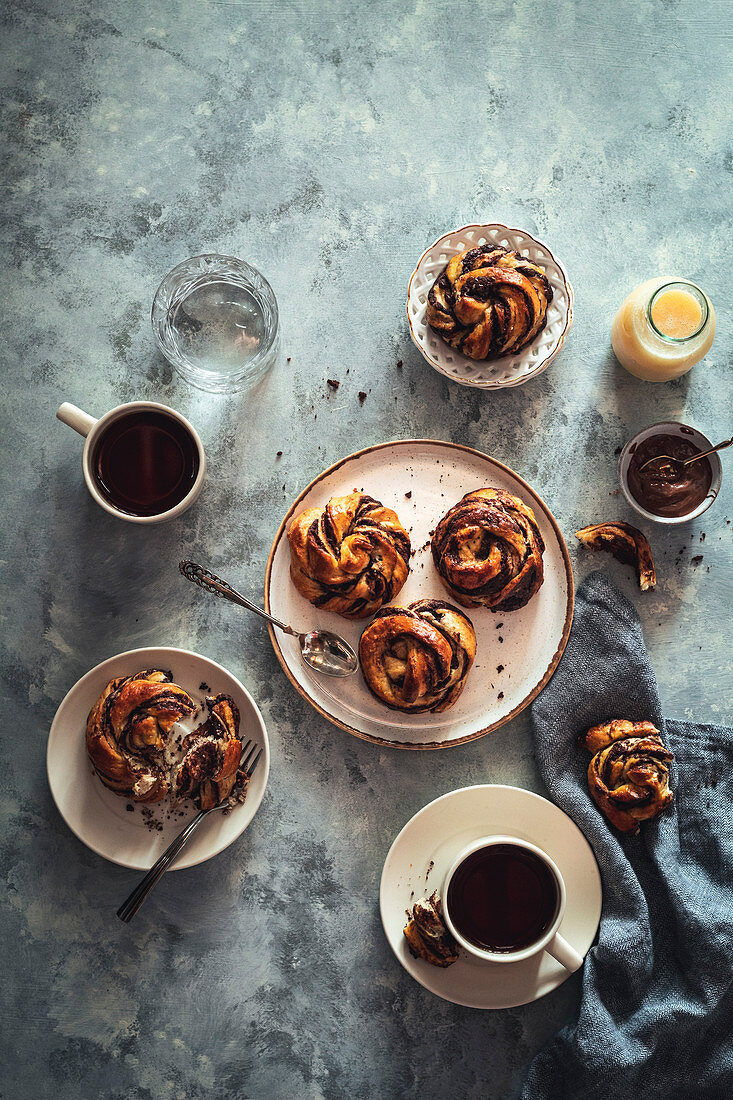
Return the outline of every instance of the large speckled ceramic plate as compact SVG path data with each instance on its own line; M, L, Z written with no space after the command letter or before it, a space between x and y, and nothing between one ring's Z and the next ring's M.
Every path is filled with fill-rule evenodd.
M52 796L64 820L77 837L94 852L122 866L145 871L150 868L197 811L192 801L186 800L176 812L170 811L167 802L127 809L131 802L107 789L96 775L86 752L85 733L87 715L107 683L115 677L130 675L144 669L157 668L171 671L174 680L203 706L207 690L198 685L207 684L213 693L229 693L240 710L240 736L244 742L251 738L262 747L262 755L250 783L245 802L226 812L212 813L205 819L170 869L177 870L190 867L213 857L233 842L250 824L262 800L269 773L269 749L266 729L258 708L244 686L220 665L193 652L168 647L137 649L116 655L93 668L70 689L57 711L52 724L47 747L47 773ZM187 732L201 721L200 717L176 724Z
M460 950L458 961L445 970L412 957L402 932L412 902L437 890L440 894L446 874L461 850L484 836L509 835L534 843L548 854L560 870L567 888L567 907L559 930L565 939L584 957L593 942L600 921L602 894L600 875L591 847L575 823L557 806L532 792L504 785L481 785L455 790L428 804L407 823L391 846L384 865L380 887L380 910L385 934L400 964L425 988L448 1001L473 1008L494 1009L514 1007L538 999L564 982L571 974L546 951L524 961L512 963L488 963Z
M521 498L534 510L546 547L544 556L545 582L525 608L510 614L495 614L483 608L467 610L477 634L477 655L463 692L452 708L440 714L405 714L387 708L368 691L360 673L344 679L331 679L314 673L303 664L296 639L270 629L270 636L277 656L296 689L323 715L345 730L374 743L412 749L440 748L463 743L495 730L523 710L548 682L558 664L569 635L575 594L568 550L554 516L536 492L508 467L479 451L457 444L424 440L404 440L373 446L347 457L315 478L294 502L278 529L269 557L265 585L265 605L273 615L301 630L323 627L342 634L355 648L367 621L354 622L316 608L298 593L289 576L290 556L286 530L295 514L356 490L366 492L395 510L409 533L414 551L409 578L394 602L404 604L423 598L448 598L432 563L429 537L442 515L467 492L489 485L505 489Z

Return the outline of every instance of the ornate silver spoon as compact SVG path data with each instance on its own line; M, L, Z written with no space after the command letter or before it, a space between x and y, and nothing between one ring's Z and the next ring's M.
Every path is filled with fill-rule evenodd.
M358 658L351 646L341 637L329 631L319 630L302 633L283 623L254 604L210 571L190 560L179 563L180 571L184 577L220 598L224 598L253 612L298 640L303 661L316 672L331 676L345 676L354 673L358 667Z

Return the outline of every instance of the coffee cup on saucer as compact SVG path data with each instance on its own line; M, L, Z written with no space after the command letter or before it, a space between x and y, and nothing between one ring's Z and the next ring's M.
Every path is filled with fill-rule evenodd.
M563 877L556 864L542 849L527 841L506 834L478 839L460 852L447 873L442 892L444 918L448 928L458 943L474 957L493 963L519 962L546 951L571 973L581 967L584 958L558 933L566 909L566 890Z
M70 403L61 404L56 417L86 438L82 459L84 479L92 498L110 514L132 523L153 524L176 518L190 508L200 494L206 475L206 461L203 446L197 432L184 416L163 404L146 401L136 401L117 406L97 419Z

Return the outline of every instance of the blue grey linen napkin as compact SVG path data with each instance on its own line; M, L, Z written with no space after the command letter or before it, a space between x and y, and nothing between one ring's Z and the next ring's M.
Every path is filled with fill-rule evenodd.
M552 799L575 820L592 845L603 879L603 908L598 941L585 958L580 1016L534 1059L522 1093L525 1100L664 1096L668 1100L729 1100L733 1095L733 729L664 719L637 612L600 572L592 573L578 590L573 631L556 675L531 708L536 759ZM638 837L622 836L607 822L590 797L585 773L591 755L576 746L576 737L594 724L613 717L654 721L675 757L671 780L674 793L672 809L642 826ZM680 674L695 676L694 668Z

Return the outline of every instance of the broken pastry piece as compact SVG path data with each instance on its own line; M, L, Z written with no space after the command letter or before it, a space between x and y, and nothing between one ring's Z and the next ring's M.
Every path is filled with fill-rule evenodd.
M641 591L652 590L656 587L656 573L649 543L644 534L628 523L619 521L588 526L576 532L576 536L582 544L592 550L602 550L610 552L617 560L635 567Z
M594 754L588 769L588 780L591 795L599 808L613 825L623 833L637 833L640 822L656 817L672 802L673 794L669 787L669 768L674 758L672 753L666 748L656 727L648 720L634 722L624 719L614 719L589 729L585 737L585 747Z
M220 694L206 701L210 713L208 719L185 738L182 745L184 755L175 775L174 788L174 799L193 798L202 810L211 809L229 797L235 785L246 783L246 777L239 767L242 755L242 743L239 739L240 714L234 702L228 695Z
M421 958L432 965L445 968L458 960L457 945L444 923L440 896L436 891L428 898L419 899L413 906L411 915L403 930L412 956Z

